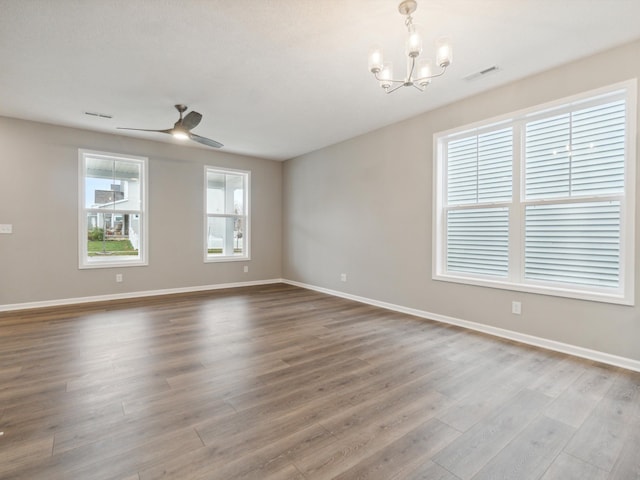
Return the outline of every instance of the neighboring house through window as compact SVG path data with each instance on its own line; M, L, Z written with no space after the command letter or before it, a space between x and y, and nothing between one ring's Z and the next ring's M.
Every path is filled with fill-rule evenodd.
M209 262L241 260L248 260L250 256L249 202L250 182L250 172L212 167L205 167L205 261Z
M435 189L433 279L633 305L634 260L636 84L634 80L497 119L435 135Z
M85 150L79 150L80 171L79 194L79 268L97 268L147 265L147 191L146 184L148 158L130 156Z

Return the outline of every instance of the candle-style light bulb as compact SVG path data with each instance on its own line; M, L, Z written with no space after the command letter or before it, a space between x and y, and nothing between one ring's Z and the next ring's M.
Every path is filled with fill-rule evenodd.
M431 61L429 60L421 60L418 65L418 70L416 76L417 82L419 86L424 88L431 83L431 74L432 76Z
M370 72L374 73L374 74L378 73L382 70L383 62L383 54L381 49L377 46L372 48L369 52L369 59L368 63Z
M445 68L451 64L453 59L451 43L450 43L449 39L444 38L437 41L437 62L438 66Z
M421 37L416 28L413 24L409 24L409 35L406 44L406 54L410 57L414 58L420 55L422 51L422 41Z
M392 63L385 63L383 66L379 76L380 80L380 86L385 89L391 88L392 83L391 79L393 78Z

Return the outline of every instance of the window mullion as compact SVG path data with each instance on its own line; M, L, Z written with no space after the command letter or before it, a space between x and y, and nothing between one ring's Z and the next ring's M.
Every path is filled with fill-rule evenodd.
M524 145L524 121L514 121L513 129L512 192L512 200L509 211L509 279L513 282L521 282L523 277L522 271L522 267L524 259L523 250L524 226L523 218L524 208L522 204L525 166Z
M568 151L569 163L568 161L569 175L569 184L568 186L569 196L573 196L574 192L574 180L573 176L574 172L573 165L573 155L574 149L573 138L574 134L573 129L573 119L574 115L572 111L569 116L569 130Z
M476 157L475 170L475 202L477 205L480 201L480 181L479 177L480 173L480 164L479 141L479 136L475 136L475 153Z

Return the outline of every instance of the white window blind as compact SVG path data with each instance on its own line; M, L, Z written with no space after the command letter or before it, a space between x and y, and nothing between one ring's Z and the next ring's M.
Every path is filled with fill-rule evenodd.
M510 201L512 193L513 130L509 127L451 141L448 146L447 169L447 181L448 205L452 207L447 213L447 268L451 271L493 276L506 277L508 273L508 251L509 247L508 228L508 208L465 208L472 205L478 206Z
M620 202L594 202L588 203L545 205L532 205L526 207L526 227L525 274L526 278L546 281L608 287L617 287L619 283L620 261Z
M525 111L504 119L436 135L437 160L435 167L436 211L434 217L434 278L438 279L520 290L629 304L633 303L633 266L634 251L635 143L636 81Z
M456 140L449 143L448 148L447 166L448 204L453 205L474 204L510 200L512 192L512 128L504 128L499 130Z
M526 128L526 195L528 199L564 197L583 195L593 195L622 192L624 188L625 106L624 101L617 101L527 123Z
M447 267L449 271L477 273L478 274L506 277L508 273L508 249L509 245L508 230L508 208L482 208L480 209L465 209L449 211L447 221Z

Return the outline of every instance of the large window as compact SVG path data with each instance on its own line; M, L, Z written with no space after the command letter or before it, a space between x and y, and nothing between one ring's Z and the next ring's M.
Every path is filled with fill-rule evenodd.
M442 280L633 305L636 96L636 81L630 82L522 112L500 119L435 135L435 188L433 278Z
M249 207L250 173L246 171L233 170L209 167L205 167L205 261L218 261L245 260L249 259Z
M79 157L79 258L79 268L96 268L146 265L147 224L146 199L147 158L137 157L83 150L79 150Z

